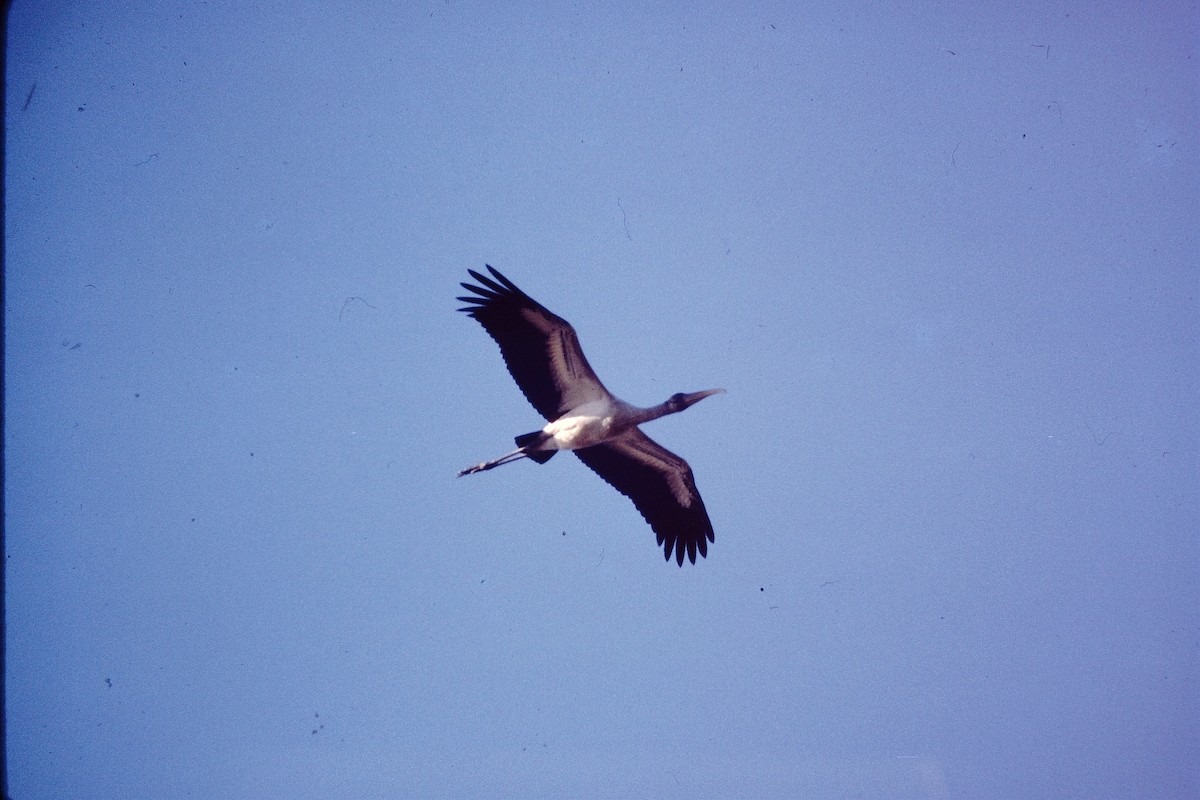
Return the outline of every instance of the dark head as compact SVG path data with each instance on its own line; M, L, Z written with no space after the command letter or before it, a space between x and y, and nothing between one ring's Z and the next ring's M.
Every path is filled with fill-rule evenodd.
M709 396L720 393L725 393L725 389L713 389L692 393L677 393L673 395L666 401L667 413L677 413L693 405L703 399Z

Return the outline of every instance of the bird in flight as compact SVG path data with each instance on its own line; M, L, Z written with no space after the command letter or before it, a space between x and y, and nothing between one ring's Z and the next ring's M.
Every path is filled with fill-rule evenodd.
M558 450L572 450L583 463L630 500L653 529L668 561L673 556L681 567L685 556L694 564L697 556L706 557L708 543L714 541L713 528L687 462L647 437L638 425L685 409L723 389L675 394L659 405L643 408L626 403L609 392L590 367L571 325L532 299L492 266L486 265L491 277L471 269L467 272L481 285L460 284L473 295L456 298L469 305L459 310L477 320L497 343L508 370L532 406L548 421L542 429L515 437L517 449L505 455L461 470L459 476L481 472L525 457L544 465Z

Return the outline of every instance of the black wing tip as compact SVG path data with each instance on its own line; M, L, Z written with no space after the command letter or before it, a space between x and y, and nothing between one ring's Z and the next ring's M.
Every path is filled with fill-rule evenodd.
M467 269L472 278L479 282L482 286L478 286L464 282L460 283L463 288L489 299L495 299L502 296L507 293L506 288L491 278L480 273L472 269Z
M514 284L510 280L491 265L485 263L485 266L492 275L504 285L514 290L517 290Z
M507 289L474 270L469 269L468 273L485 286L479 286L465 282L458 284L464 289L473 294L455 297L459 302L475 304L458 310L467 313L484 310L493 303L503 298L509 294Z
M715 541L712 532L707 532L707 536L702 536L696 539L687 539L680 537L660 542L664 549L664 558L668 563L674 554L678 566L682 568L686 556L690 564L697 564L697 555L702 558L707 558L707 541Z
M499 291L492 289L484 288L463 282L460 286L470 292L474 293L477 297L471 298L477 301L490 300L499 296ZM462 300L467 298L458 298Z
M459 285L469 291L475 293L488 300L495 300L505 297L512 297L520 301L532 303L534 302L509 279L489 264L485 264L492 277L470 268L467 270L470 276L483 286L477 286L463 282Z

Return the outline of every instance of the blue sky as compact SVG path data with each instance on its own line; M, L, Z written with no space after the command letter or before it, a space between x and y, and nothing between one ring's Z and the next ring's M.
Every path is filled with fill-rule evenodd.
M8 767L14 797L716 797L1009 798L1182 797L1200 792L1200 549L1198 53L1200 17L1193 4L959 4L868 10L860 4L668 7L434 3L350 4L16 3L9 17L7 95L6 512ZM459 281L488 262L575 326L595 370L624 399L648 406L675 392L722 386L730 392L647 429L691 463L717 532L707 560L668 565L634 507L571 457L455 479L457 469L509 450L512 436L540 426L481 327L456 312Z

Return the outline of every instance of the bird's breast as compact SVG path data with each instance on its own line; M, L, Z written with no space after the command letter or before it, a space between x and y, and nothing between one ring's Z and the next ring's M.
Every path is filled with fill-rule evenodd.
M569 413L546 425L543 429L558 450L573 450L596 445L613 437L613 420L612 416L583 412L584 413Z

